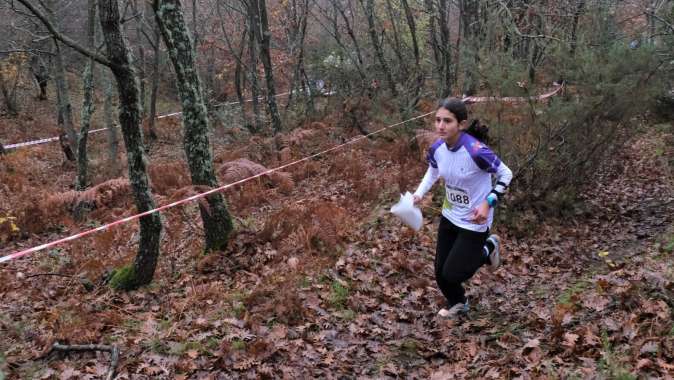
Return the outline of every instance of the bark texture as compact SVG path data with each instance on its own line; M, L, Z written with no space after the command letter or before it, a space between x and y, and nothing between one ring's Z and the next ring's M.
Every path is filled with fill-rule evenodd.
M143 212L155 208L155 203L151 193L149 181L147 174L147 160L144 154L140 115L139 90L137 77L131 64L130 51L121 30L119 7L117 0L99 0L100 20L108 57L111 63L111 68L116 80L119 96L119 120L123 133L127 154L129 177L134 193L135 201L138 211ZM159 253L159 247L162 225L158 212L140 218L140 235L139 250L133 265L134 272L132 288L151 282L154 274Z
M214 171L209 139L209 121L201 84L196 68L193 44L184 18L184 14L179 0L155 0L153 4L156 19L173 65L178 79L178 87L182 104L184 133L184 147L187 158L193 184L214 187L219 186ZM208 207L199 204L206 238L205 250L221 250L226 244L233 227L230 215L228 211L222 194L216 193L207 197Z

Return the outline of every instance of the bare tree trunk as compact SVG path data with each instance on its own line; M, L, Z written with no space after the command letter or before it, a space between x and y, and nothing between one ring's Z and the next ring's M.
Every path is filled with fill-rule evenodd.
M376 28L374 9L374 0L365 0L364 8L368 24L368 30L373 48L374 46L375 53L389 87L392 96L397 98L398 94L395 83L390 69L386 61Z
M289 42L289 55L296 58L290 89L303 91L295 91L299 94L302 93L305 99L308 112L312 114L315 112L312 89L307 77L304 65L304 54L305 48L304 43L305 39L309 6L308 0L291 0L285 7L288 24L286 28L287 37ZM292 91L285 109L290 107L293 96Z
M36 54L31 57L30 69L33 75L37 84L39 89L38 100L47 100L47 87L49 76L48 69L44 63L43 59L41 58L40 54Z
M303 87L310 87L311 85L309 82L305 67L304 59L305 55L305 41L309 8L309 4L308 0L303 2L304 11L301 17L299 35L299 54L297 66L297 71ZM313 98L308 91L305 95L307 106L310 114L315 114L315 106Z
M118 149L119 143L118 138L117 129L113 121L113 93L112 82L109 74L107 68L106 68L102 76L103 80L104 98L104 103L103 107L104 115L104 124L107 129L108 151L108 160L114 171L116 173L119 166L117 162Z
M362 81L365 82L367 77L363 69L364 63L363 55L357 38L351 22L344 8L341 7L339 0L331 0L333 7L341 16L344 22L344 26L346 29L347 33L353 44L356 54L357 60L356 67ZM339 26L336 18L333 20L334 34L336 40L343 48L351 61L351 50L346 48L346 46L341 45L339 37ZM351 1L348 0L349 7L351 7ZM349 13L353 15L353 11Z
M409 78L409 70L407 61L404 56L403 52L404 52L402 44L400 40L397 23L398 22L395 21L399 19L399 15L395 11L393 6L391 0L386 0L387 9L392 32L393 41L392 45L395 54L398 59L398 64L399 68L402 78ZM385 37L389 34L384 33Z
M154 0L153 6L158 24L178 78L178 87L182 104L183 116L182 118L185 132L184 145L193 184L214 187L218 186L214 171L208 135L209 123L207 111L203 96L202 87L196 68L195 53L185 20L180 0ZM200 206L201 215L206 237L206 251L219 250L225 247L233 227L232 221L221 193L214 193L207 197L208 207Z
M249 45L250 65L249 70L252 98L252 103L255 125L254 130L258 132L262 130L262 121L260 116L259 103L259 91L257 67L258 62L257 49L257 39L256 34L258 34L258 29L256 29L256 25L255 18L251 9L252 5L248 3L247 7L249 38ZM252 2L255 0L248 0Z
M138 16L137 20L136 33L138 56L138 60L137 64L139 77L140 93L141 120L144 120L147 115L146 82L147 82L146 75L146 64L145 51L143 41L143 31L145 19L145 8L142 4L138 7L137 0L132 1L132 9Z
M439 11L436 11L435 0L424 0L425 9L429 16L428 30L429 42L432 49L435 65L435 71L437 72L440 82L440 86L438 86L438 96L442 97L445 96L446 89L443 83L445 83L444 79L444 64L442 50L438 41L438 36L437 27Z
M234 79L236 96L240 106L239 108L241 117L242 125L247 126L251 125L247 117L245 109L244 88L245 75L244 70L242 59L246 43L247 28L242 34L239 53L235 68Z
M482 42L479 35L482 27L480 17L480 2L477 0L460 0L460 14L463 38L463 61L462 65L464 72L463 94L470 95L475 93L478 87L478 80L474 69L479 63L479 50Z
M440 51L442 63L441 70L441 85L443 97L449 96L452 92L452 49L450 37L449 22L449 4L448 0L439 0L439 7L438 11L440 31Z
M150 106L150 112L148 122L148 138L152 141L156 140L157 136L155 128L157 114L156 110L156 106L159 83L160 78L159 74L161 53L161 35L158 25L153 25L153 34L154 40L152 44L153 46L154 52L152 68ZM147 4L149 8L151 5Z
M0 91L2 94L7 111L9 116L13 117L17 116L19 111L18 106L16 103L15 91L14 91L9 87L17 87L9 83L3 72L2 67L0 67ZM15 79L15 84L19 80Z
M421 65L420 49L418 44L415 19L411 9L407 0L401 0L411 37L415 62L415 72L416 78L415 87L413 91L413 98L408 108L413 108L420 99L421 91L424 85L424 74Z
M576 5L576 8L573 15L570 46L571 44L570 53L574 57L577 46L577 31L579 20L584 8L585 4L585 0L579 0Z
M99 0L99 8L101 25L106 45L108 57L112 64L111 68L117 83L120 103L119 118L126 146L129 175L129 179L134 192L136 206L139 212L144 212L156 207L151 192L147 172L145 153L143 147L142 131L141 127L138 82L130 61L130 51L121 30L118 4L117 0ZM151 282L154 274L159 253L159 247L162 225L159 214L154 213L140 218L140 235L139 250L134 262L132 277L126 288L133 288Z
M266 4L266 0L250 0L252 6L248 9L253 13L254 28L259 31L256 35L260 49L260 58L264 68L266 85L267 86L266 99L268 110L271 117L273 135L279 133L282 128L282 124L276 101L276 91L271 58L270 44L271 34L268 21Z
M83 102L81 112L81 121L80 132L78 138L78 158L77 163L78 168L76 186L76 190L81 191L86 189L88 181L88 169L87 140L94 108L93 100L94 84L93 72L95 63L93 59L89 58L84 71L83 80ZM92 50L95 49L95 38L96 0L88 0L87 38L87 47Z
M57 92L58 116L58 122L60 129L66 133L68 137L68 144L71 150L76 153L78 137L74 127L71 100L70 102L69 88L66 75L65 65L63 60L63 56L60 44L55 38L54 43L55 50L54 55L55 68L54 76ZM56 15L54 14L55 0L46 0L46 5L47 15L53 25L58 28L58 23Z
M247 18L244 18L244 27L241 28L243 31L238 47L235 49L229 37L225 24L224 18L222 14L219 2L216 2L216 13L218 17L222 34L230 52L235 59L236 62L234 74L234 82L236 96L239 103L239 109L242 125L252 130L254 127L250 123L246 114L244 94L246 66L244 62L244 55L248 34L250 28L245 27L247 24Z

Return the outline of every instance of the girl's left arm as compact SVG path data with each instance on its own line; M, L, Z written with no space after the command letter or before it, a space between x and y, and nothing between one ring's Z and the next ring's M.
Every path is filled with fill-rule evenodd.
M491 191L487 198L489 205L493 207L497 203L502 199L504 195L508 188L513 176L512 172L502 161L496 169L495 175L496 179L496 183L494 187Z
M490 207L495 206L503 197L508 188L513 176L512 172L499 158L491 149L481 143L475 154L475 161L481 169L493 174L496 179L496 184L487 197L487 201Z

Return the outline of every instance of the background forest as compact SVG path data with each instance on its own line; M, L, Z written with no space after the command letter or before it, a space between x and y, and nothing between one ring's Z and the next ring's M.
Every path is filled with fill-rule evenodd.
M304 378L308 377L501 378L625 378L674 376L674 272L669 264L674 250L674 176L674 2L663 0L486 1L466 0L151 0L0 0L0 255L9 258L0 264L0 378ZM479 273L472 282L476 308L462 324L433 318L441 297L433 284L432 256L441 192L423 202L425 225L416 235L387 212L400 193L414 190L426 169L425 152L434 139L431 116L437 99L451 95L494 97L470 106L471 114L490 127L490 145L516 174L506 201L499 206L495 228L505 239L505 265L495 273ZM9 255L197 195L198 199L10 260ZM55 344L99 344L78 354ZM560 90L543 101L534 98L553 89ZM26 145L16 144L53 137L53 141Z

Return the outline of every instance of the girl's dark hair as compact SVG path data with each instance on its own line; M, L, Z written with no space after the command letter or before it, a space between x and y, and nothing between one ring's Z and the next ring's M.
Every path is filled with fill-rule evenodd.
M466 120L468 117L468 111L464 102L457 98L450 97L439 100L437 109L443 108L449 111L456 117L459 122ZM488 134L489 130L488 126L481 124L478 119L474 119L465 131L467 133L484 143L489 143L489 138Z

